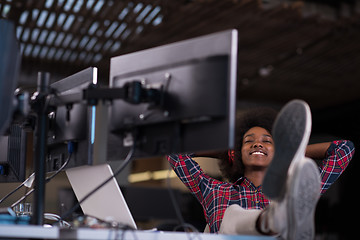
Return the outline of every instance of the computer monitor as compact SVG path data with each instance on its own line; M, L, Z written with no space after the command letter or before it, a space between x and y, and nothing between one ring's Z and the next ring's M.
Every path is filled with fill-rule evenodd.
M0 113L0 182L16 182L23 181L25 177L25 152L26 143L24 139L26 135L18 125L11 125L14 109L14 92L17 85L20 63L20 48L16 36L16 27L14 23L8 20L0 19Z
M25 180L26 172L26 164L27 142L27 134L21 126L17 124L11 124L8 131L7 135L0 136L0 182L22 182Z
M105 156L99 152L105 152L104 147L98 146L107 142L100 139L98 142L95 135L100 134L97 130L99 124L106 125L106 122L100 122L102 117L106 117L107 120L106 114L101 113L101 105L95 106L88 105L86 101L72 103L66 97L75 94L82 94L83 90L88 88L91 83L96 84L98 75L97 68L91 67L86 69L54 83L50 85L54 98L59 98L58 103L48 115L49 119L49 127L47 145L47 161L46 168L48 172L55 171L59 169L64 164L67 159L69 154L68 147L68 143L71 142L73 147L73 152L70 160L66 168L70 168L85 165L90 165L95 164L94 161L105 161ZM62 105L61 100L65 102L70 102Z
M110 131L119 141L119 148L124 155L128 152L127 150L133 143L135 131L137 136L135 157L146 157L159 156L170 153L191 152L228 149L234 147L235 131L236 99L237 55L238 39L238 34L235 29L226 31L137 52L111 58L110 71L110 87L115 88L123 87L127 82L140 81L144 88L158 89L162 93L160 104L148 103L132 104L122 100L114 100L110 110Z
M11 121L14 108L14 92L17 86L18 77L20 65L20 49L19 44L16 37L16 27L14 23L8 20L0 19L0 113L0 136L3 135L9 126Z

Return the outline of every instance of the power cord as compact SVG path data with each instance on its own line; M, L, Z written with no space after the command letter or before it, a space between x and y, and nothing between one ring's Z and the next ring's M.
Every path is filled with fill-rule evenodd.
M45 219L55 221L60 223L60 227L65 227L70 228L71 226L68 222L61 220L60 221L60 216L56 214L50 213L44 213L44 217Z
M185 224L184 218L183 217L181 213L181 211L175 196L174 193L173 188L172 190L170 179L171 168L169 165L169 169L166 181L167 185L167 187L170 197L173 207L175 211L176 216L181 226L184 226Z
M4 201L9 197L19 190L20 188L24 186L29 187L31 187L34 179L35 174L33 172L28 178L13 190L2 198L0 201L0 204Z
M70 162L72 154L74 150L74 146L73 142L68 142L68 152L69 154L67 159L61 167L53 174L45 179L46 182L44 183L47 183L60 173L61 171L65 169L69 162ZM32 193L34 192L34 188L33 188L18 200L10 206L12 208L16 206L24 200ZM12 191L10 195L17 191L18 190L23 186L26 185L23 183L26 183L30 177L34 175L33 173L31 176L20 185L13 191ZM7 195L6 198L8 197Z
M170 175L171 171L171 167L169 165L169 169L166 181L167 182L167 186L171 201L175 211L177 217L180 224L175 227L173 231L177 231L177 230L182 228L187 234L188 239L193 239L193 236L190 234L192 230L192 232L195 233L195 237L196 237L201 240L201 236L199 231L191 224L185 222L183 217L181 213L181 211L175 196L174 193L173 189L171 186Z

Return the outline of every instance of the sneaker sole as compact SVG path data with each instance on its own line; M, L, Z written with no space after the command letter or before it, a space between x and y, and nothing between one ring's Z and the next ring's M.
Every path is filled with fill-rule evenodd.
M286 239L295 240L305 240L314 239L315 231L314 216L317 202L320 196L320 190L321 186L319 170L313 160L307 158L303 158L302 161L293 163L293 173L289 175L288 191L288 196L286 196L288 211L287 209L288 229Z
M304 158L306 147L307 146L311 131L311 114L310 109L306 102L299 100L293 100L284 106L275 120L272 134L275 145L275 151L273 159L267 170L263 183L263 192L271 199L280 201L284 196L286 186L287 174L292 161L299 161Z

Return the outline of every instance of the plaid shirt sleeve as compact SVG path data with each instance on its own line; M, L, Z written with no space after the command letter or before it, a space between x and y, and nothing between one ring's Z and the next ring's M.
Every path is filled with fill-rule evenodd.
M326 158L322 161L320 165L321 185L321 194L324 194L329 187L334 183L346 168L353 156L355 151L354 144L350 141L344 140L339 141L333 141L328 149L326 154Z
M189 189L196 197L200 203L204 204L204 199L208 194L214 184L222 183L217 180L212 178L205 174L198 164L192 159L191 155L177 155L174 154L167 156L168 161L175 172L180 179Z

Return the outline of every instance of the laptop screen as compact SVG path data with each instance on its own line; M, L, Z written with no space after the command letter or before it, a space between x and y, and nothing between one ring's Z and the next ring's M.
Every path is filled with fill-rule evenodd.
M114 178L97 191L82 203L81 202L81 207L85 215L93 216L105 221L115 221L133 228L137 230L137 227L126 202L116 180ZM78 200L79 201L87 194L98 186L107 179L113 175L111 168L108 164L101 164L103 165L88 166L84 166L67 170L66 173L75 194Z

